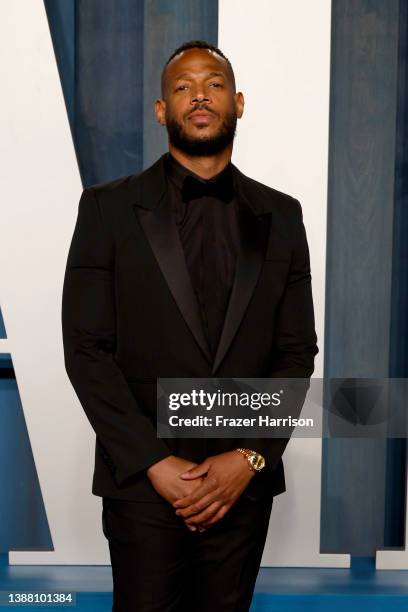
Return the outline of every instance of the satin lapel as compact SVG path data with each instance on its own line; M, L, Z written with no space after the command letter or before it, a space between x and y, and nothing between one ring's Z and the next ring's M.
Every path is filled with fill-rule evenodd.
M168 196L164 194L157 207L151 210L144 210L134 206L137 217L148 240L160 268L179 309L196 340L209 362L213 361L204 332L201 320L198 303L192 285L183 250L175 223L172 216Z
M237 259L235 278L221 335L212 370L212 376L219 367L236 334L254 291L261 271L265 255L266 242L268 237L269 227L269 216L255 216L246 206L242 206L240 216L241 252Z

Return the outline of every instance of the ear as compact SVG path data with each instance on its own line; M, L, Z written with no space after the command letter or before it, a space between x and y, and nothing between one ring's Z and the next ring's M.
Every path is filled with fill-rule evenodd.
M166 105L165 101L162 99L156 99L154 105L155 109L155 113L158 123L163 126L166 125L165 115Z
M235 95L235 103L236 113L238 118L241 118L243 114L245 102L244 97L242 92L237 92Z

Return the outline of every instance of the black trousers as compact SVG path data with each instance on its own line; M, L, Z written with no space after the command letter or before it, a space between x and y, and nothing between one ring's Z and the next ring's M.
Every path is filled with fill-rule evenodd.
M104 497L102 517L103 532L108 541L112 568L113 584L113 612L248 612L251 602L266 538L273 501L273 497L255 501L243 495L220 521L202 533L189 531L181 518L175 515L175 511L169 503L127 501Z

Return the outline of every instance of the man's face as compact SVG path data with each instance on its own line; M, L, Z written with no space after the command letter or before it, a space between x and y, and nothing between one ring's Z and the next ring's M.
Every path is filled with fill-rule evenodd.
M195 48L186 50L174 58L166 68L164 86L163 99L157 100L155 108L158 121L167 128L170 143L179 150L194 156L206 156L213 155L223 150L232 143L235 134L237 118L242 117L244 102L242 93L235 94L232 78L226 60L209 50Z

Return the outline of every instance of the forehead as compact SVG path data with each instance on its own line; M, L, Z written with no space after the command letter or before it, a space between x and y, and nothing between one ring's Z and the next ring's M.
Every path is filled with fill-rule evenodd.
M196 74L215 71L220 72L227 76L228 74L228 67L225 59L209 49L194 48L186 50L175 56L167 66L166 75L167 79L175 79L182 75L186 75L187 73Z

